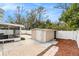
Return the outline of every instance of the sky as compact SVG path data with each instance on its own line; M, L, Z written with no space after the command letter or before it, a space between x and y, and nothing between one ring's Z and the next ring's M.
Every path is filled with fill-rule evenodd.
M64 10L60 9L53 8L58 4L54 3L0 3L0 8L2 8L5 12L4 13L4 17L3 21L0 22L6 22L7 21L7 17L10 16L14 17L14 15L13 15L16 11L16 7L19 6L23 7L21 6L23 6L24 9L28 11L28 10L36 8L40 6L41 6L45 7L47 14L48 15L50 20L53 22L58 22L60 20L58 20L60 17L63 11Z

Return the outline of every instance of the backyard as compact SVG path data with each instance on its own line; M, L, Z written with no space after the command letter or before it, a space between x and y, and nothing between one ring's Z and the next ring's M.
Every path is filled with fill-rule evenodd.
M9 56L38 56L36 55L40 56L44 56L42 55L47 56L55 56L53 55L58 56L79 56L79 49L75 40L66 39L68 40L62 39L57 39L58 43L55 45L53 41L46 43L41 43L37 41L35 41L31 39L30 40L28 35L25 37L28 37L28 39L22 41L16 42L11 43L13 42L10 43L5 43L4 45L0 44L0 47L3 47L3 49L0 48L0 55ZM52 52L48 52L51 54L46 54L46 52L50 50L52 48L54 47L52 46L58 47L57 51L55 52L51 51ZM54 51L57 49L55 47Z
M0 10L0 56L79 56L79 3L36 3L38 4L32 3L34 4L30 3L19 3L21 4L16 3L10 4L12 3L6 3L8 4L3 3L3 5L1 2L0 7L1 7ZM12 7L14 8L11 8Z

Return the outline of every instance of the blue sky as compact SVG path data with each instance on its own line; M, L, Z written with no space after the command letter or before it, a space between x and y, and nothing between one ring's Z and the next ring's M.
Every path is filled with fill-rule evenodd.
M4 9L5 11L5 16L3 17L5 17L3 21L1 22L6 22L7 20L7 16L11 15L11 16L15 17L12 15L15 13L17 5L18 6L22 6L23 4L23 8L28 11L29 10L35 8L39 7L37 6L42 6L46 8L47 12L47 16L48 15L50 20L53 22L58 22L58 20L61 15L63 10L61 9L57 9L53 7L57 4L55 3L0 3L0 8Z

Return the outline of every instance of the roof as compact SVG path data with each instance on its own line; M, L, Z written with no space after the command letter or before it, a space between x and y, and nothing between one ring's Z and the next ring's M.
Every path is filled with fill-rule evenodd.
M4 23L0 23L0 25L10 26L21 27L25 27L22 25L16 24Z

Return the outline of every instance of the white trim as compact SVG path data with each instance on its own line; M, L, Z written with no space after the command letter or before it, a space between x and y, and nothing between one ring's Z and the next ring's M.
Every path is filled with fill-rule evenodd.
M0 25L10 26L21 27L25 27L22 25L16 24L4 23L0 23Z

